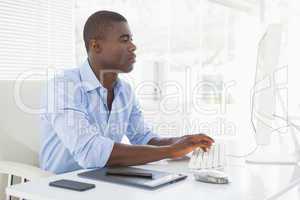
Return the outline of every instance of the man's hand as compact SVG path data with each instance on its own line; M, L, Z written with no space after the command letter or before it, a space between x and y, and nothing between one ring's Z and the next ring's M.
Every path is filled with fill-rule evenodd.
M176 158L181 157L189 153L195 149L200 147L201 148L205 151L207 151L207 149L209 149L214 142L214 140L208 136L203 134L197 134L195 135L186 135L182 137L178 138L178 140L174 143L169 146L170 152L172 158Z

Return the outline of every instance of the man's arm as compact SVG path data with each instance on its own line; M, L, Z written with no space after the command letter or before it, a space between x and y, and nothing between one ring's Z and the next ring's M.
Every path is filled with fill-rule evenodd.
M149 145L160 146L164 146L173 144L177 142L180 138L181 137L171 137L165 138L155 137L151 139L147 144Z
M85 168L104 167L110 155L114 145L114 141L107 137L104 137L97 126L89 122L89 115L83 102L87 101L81 97L86 97L80 87L77 87L77 84L64 77L57 77L50 81L44 97L44 107L46 110L43 119L47 129L50 124L52 128L47 131L54 131L59 139L70 154L80 167ZM57 160L52 161L57 166L61 166L66 167L61 163L57 162ZM44 141L44 145L54 145L45 141ZM66 91L66 85L69 86ZM51 142L55 142L53 139Z
M205 136L212 140L213 142L213 139L203 134L196 134L192 135L185 135L181 137L165 137L167 138L155 137L153 138L147 143L148 145L161 146L171 145L174 144L183 138L188 137L193 137L193 138L201 136Z
M115 143L111 154L109 159L107 163L107 166L123 166L138 165L145 164L149 162L152 162L168 158L170 157L170 153L168 147L160 147L148 145L130 145L118 143Z
M159 160L169 158L176 158L181 157L194 150L194 149L199 147L205 149L209 148L213 144L214 140L207 136L202 134L197 134L199 135L194 135L184 136L180 138L174 143L170 145L163 146L141 145L130 145L115 143L111 154L107 162L107 166L125 166L145 164L149 162L153 162Z

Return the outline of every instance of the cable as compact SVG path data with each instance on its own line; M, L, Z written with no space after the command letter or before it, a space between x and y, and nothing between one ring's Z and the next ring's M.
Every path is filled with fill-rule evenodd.
M252 155L255 151L256 153L257 148L258 150L259 145L256 144L255 148L249 152L243 155L236 155L230 154L226 154L226 156L231 157L238 158L242 158Z
M242 155L236 155L230 154L226 154L226 156L231 157L238 158L242 158L252 155L255 151L256 153L256 151L260 145L259 146L256 142L256 145L254 149L247 153ZM283 128L289 127L289 125L285 125L287 126L280 127L275 129L270 132L271 133L275 132ZM256 130L255 133L256 135Z
M286 120L284 117L274 114L272 115L277 118L278 118L287 122L289 127L289 125L290 125L297 129L299 132L300 130L300 126L297 125L291 122L290 122L288 118Z
M251 125L254 131L255 135L257 135L257 133L256 126L255 128L253 117L254 119L254 104L253 106L254 98L256 93L254 91L253 93L250 100L251 100L250 105L251 103ZM245 154L241 155L226 154L226 156L237 158L243 158L251 155L256 152L256 151L260 145L257 144L257 142L256 142L256 146L249 152ZM289 127L290 125L289 121L288 123L289 124L275 129L263 121L259 121L262 123L266 126L272 129L273 129L270 133L276 132L277 131L283 128ZM255 90L257 84L255 79L255 85L254 83L253 89ZM274 117L278 117L278 118L280 117L273 114ZM255 73L256 75L257 77L257 68ZM265 37L266 34L265 33L263 37Z

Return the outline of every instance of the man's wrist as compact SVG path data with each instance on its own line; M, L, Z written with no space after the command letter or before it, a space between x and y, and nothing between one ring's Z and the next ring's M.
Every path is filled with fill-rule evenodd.
M173 151L171 146L169 145L160 147L159 148L161 152L161 154L163 157L162 159L172 158L172 153Z
M172 137L171 140L172 144L173 144L179 141L180 139L180 137Z

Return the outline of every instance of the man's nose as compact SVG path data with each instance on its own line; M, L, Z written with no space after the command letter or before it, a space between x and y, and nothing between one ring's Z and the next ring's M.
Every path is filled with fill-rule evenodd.
M129 51L133 52L137 49L136 45L132 42L131 42L129 47Z

